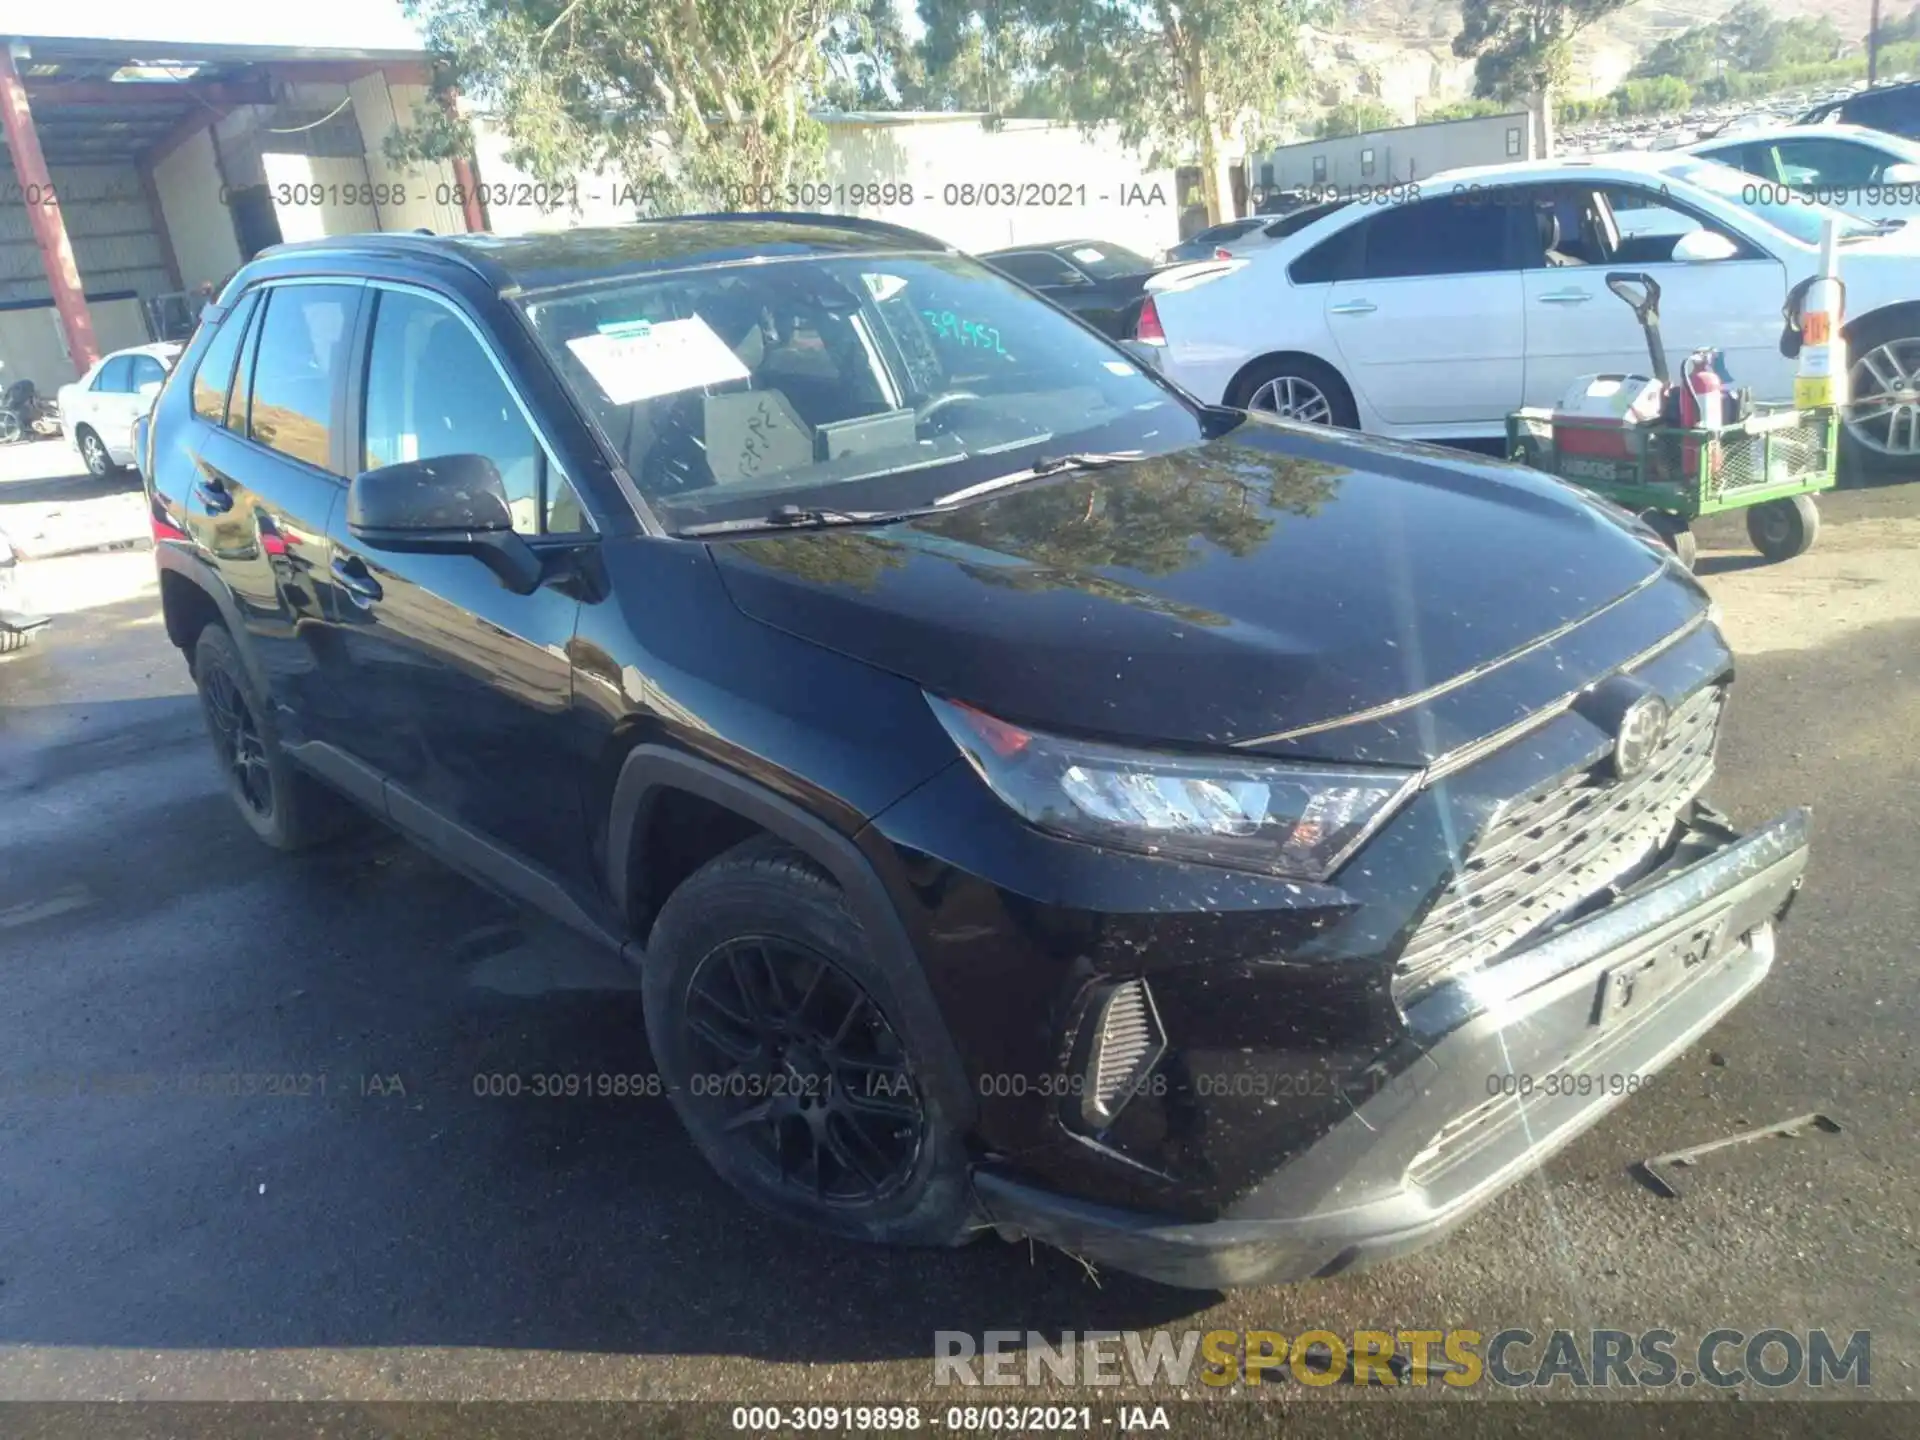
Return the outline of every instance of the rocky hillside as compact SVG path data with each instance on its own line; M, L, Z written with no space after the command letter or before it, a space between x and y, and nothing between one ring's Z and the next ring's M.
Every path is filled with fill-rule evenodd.
M1349 0L1339 29L1309 34L1307 49L1316 80L1314 101L1323 106L1364 96L1375 98L1411 122L1420 104L1458 98L1471 93L1474 66L1453 57L1451 43L1460 26L1458 0ZM1732 8L1734 0L1707 0L1684 4L1660 0L1637 0L1583 36L1576 53L1575 93L1603 94L1618 84L1639 57L1662 38L1713 19ZM1772 9L1783 18L1828 16L1848 38L1865 37L1872 0L1773 0ZM1883 16L1902 14L1912 0L1883 0Z

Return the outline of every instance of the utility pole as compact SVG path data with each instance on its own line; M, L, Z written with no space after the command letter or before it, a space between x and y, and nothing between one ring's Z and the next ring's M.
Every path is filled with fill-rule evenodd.
M1877 82L1877 57L1879 45L1880 13L1880 0L1872 0L1870 16L1870 28L1867 42L1868 84L1870 88Z

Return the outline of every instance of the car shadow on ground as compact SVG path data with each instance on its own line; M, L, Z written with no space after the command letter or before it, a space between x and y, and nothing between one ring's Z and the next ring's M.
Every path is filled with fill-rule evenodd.
M816 1363L931 1357L937 1332L1122 1330L1176 1324L1219 1298L1092 1270L1052 1249L986 1238L955 1250L884 1250L815 1236L752 1210L706 1168L653 1082L638 994L620 963L546 920L493 897L370 821L343 842L305 856L278 855L252 841L225 796L191 695L36 703L30 687L11 684L1 808L22 822L0 825L0 973L8 976L9 1055L1 1063L0 1343L135 1347L470 1346L755 1358ZM601 1095L600 1076L631 1076L627 1096Z
M1711 576L1738 572L1763 567L1773 563L1757 553L1724 553L1700 556L1693 567L1695 575Z
M17 503L70 503L141 491L142 481L139 472L132 468L119 469L97 479L80 467L76 459L73 473L56 476L13 479L0 479L0 514L6 505Z

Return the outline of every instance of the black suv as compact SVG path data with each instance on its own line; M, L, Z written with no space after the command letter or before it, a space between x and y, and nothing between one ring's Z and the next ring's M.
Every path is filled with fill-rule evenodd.
M925 235L850 219L734 215L524 238L367 236L274 248L230 282L159 399L143 450L168 636L188 657L234 800L260 838L289 850L330 837L358 804L483 882L561 918L640 967L652 1059L700 1151L747 1197L785 1216L861 1240L948 1245L990 1227L1175 1283L1207 1286L1325 1274L1432 1240L1624 1098L1762 980L1806 859L1807 815L1795 810L1743 838L1703 804L1732 661L1701 590L1650 531L1558 482L1518 467L1203 407L1069 315Z
M1814 125L1836 121L1869 127L1910 138L1920 138L1920 81L1872 87L1816 106L1798 117L1796 124Z

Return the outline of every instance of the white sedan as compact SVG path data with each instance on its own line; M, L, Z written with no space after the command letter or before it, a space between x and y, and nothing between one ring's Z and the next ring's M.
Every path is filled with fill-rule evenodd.
M1688 152L1719 161L1749 174L1757 185L1766 185L1776 199L1784 194L1832 206L1863 217L1908 219L1920 215L1920 144L1900 136L1857 125L1835 124L1818 126L1776 126L1715 137L1688 147Z
M149 411L182 349L178 343L157 343L116 351L102 358L75 382L59 388L57 398L62 424L90 474L99 478L134 462L133 427L135 420Z
M1849 444L1867 464L1920 462L1920 225L1894 226L1847 217L1798 199L1776 202L1755 195L1752 177L1703 158L1669 152L1521 163L1445 173L1422 181L1418 199L1337 205L1303 229L1247 256L1176 267L1152 277L1132 347L1201 399L1409 439L1500 438L1506 414L1523 405L1554 405L1579 375L1647 370L1645 337L1632 312L1605 285L1609 271L1645 271L1661 285L1663 338L1672 372L1693 348L1718 346L1734 378L1762 401L1791 401L1796 364L1779 351L1788 289L1817 271L1822 224L1832 214L1841 226L1853 397L1844 425Z

